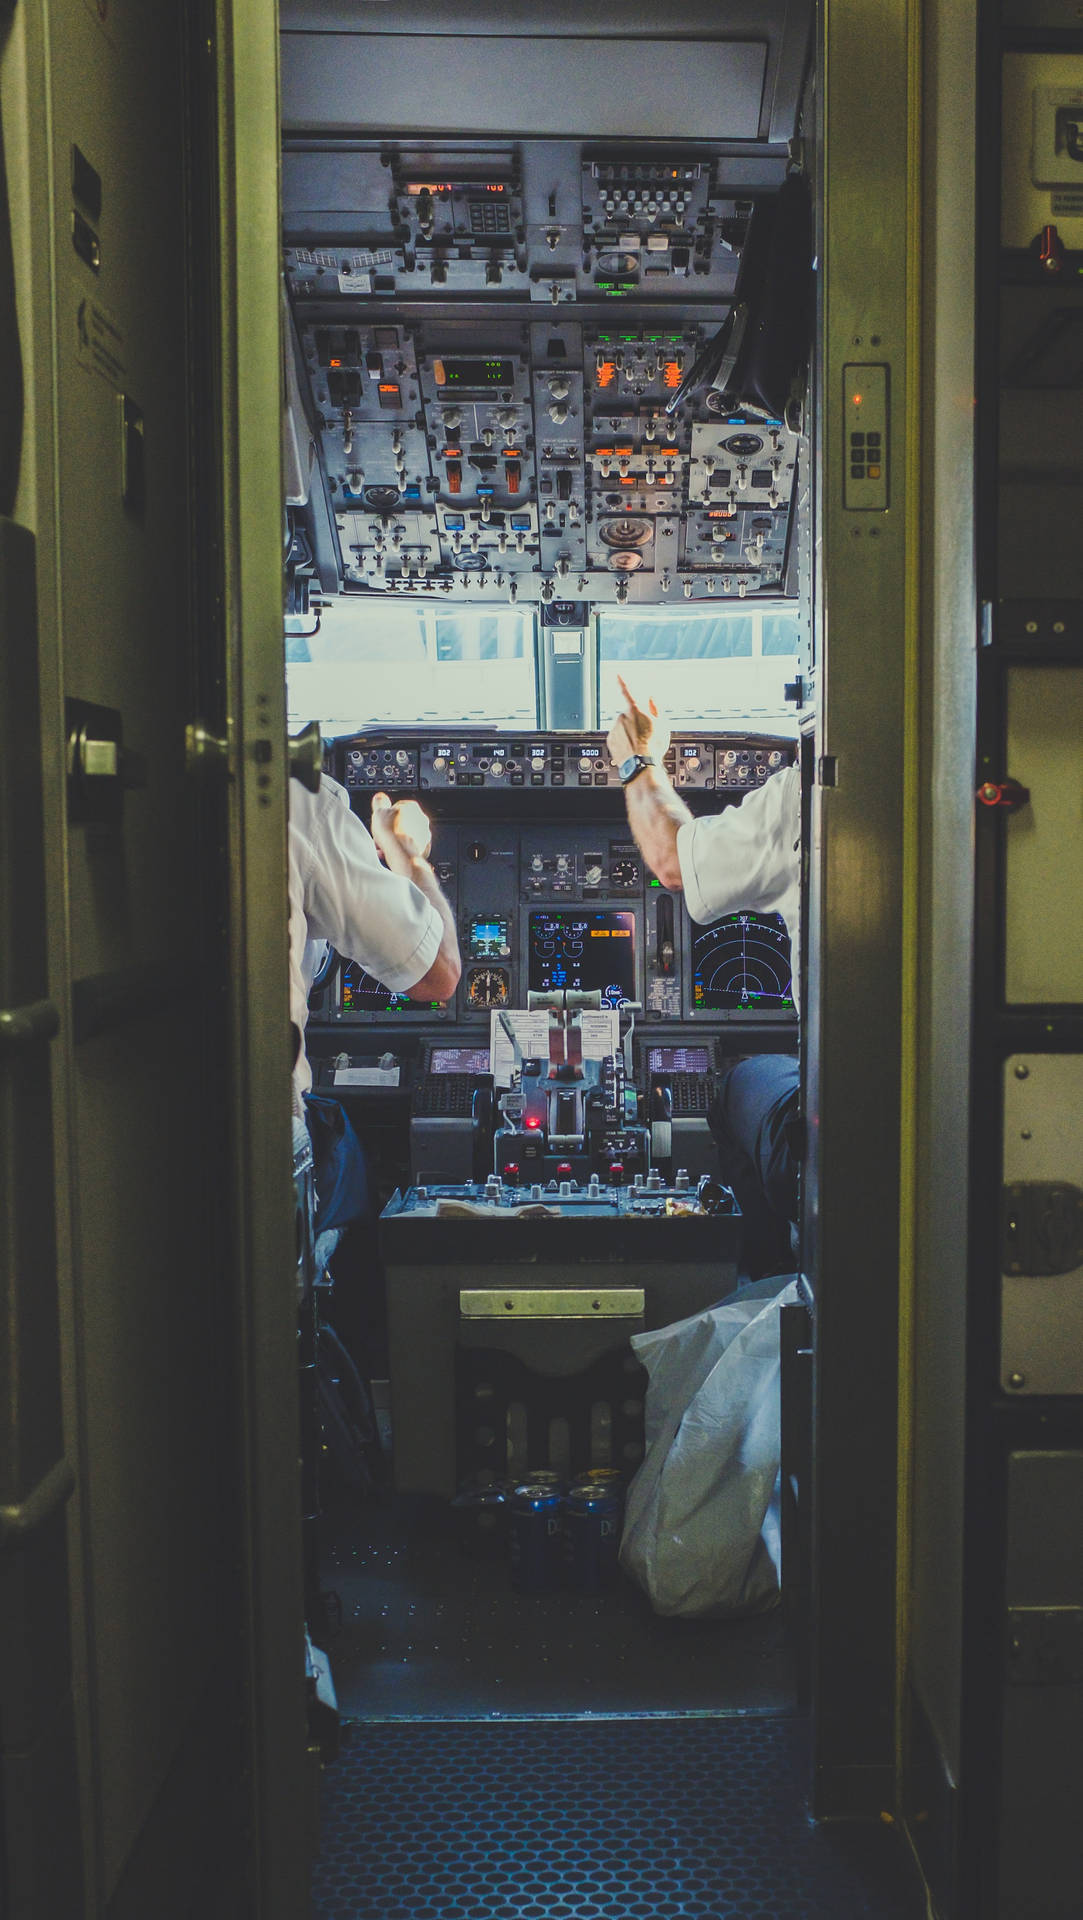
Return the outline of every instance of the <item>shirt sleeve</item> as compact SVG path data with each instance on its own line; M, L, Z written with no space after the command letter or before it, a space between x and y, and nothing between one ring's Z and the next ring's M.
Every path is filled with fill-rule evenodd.
M413 882L383 866L369 831L351 810L345 790L325 778L318 793L304 900L309 936L328 940L346 958L362 965L392 991L403 992L416 984L435 962L442 938L442 921L434 905Z
M800 776L796 764L772 776L763 787L752 790L738 805L685 822L678 831L677 850L688 913L696 924L705 924L727 913L744 909L764 913L778 911L788 917L798 869L798 846L800 831Z

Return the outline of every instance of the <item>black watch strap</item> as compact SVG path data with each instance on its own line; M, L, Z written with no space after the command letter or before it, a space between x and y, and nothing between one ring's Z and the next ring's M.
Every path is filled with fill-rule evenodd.
M618 771L622 786L626 786L641 772L647 768L655 765L654 758L645 755L635 754L620 763Z

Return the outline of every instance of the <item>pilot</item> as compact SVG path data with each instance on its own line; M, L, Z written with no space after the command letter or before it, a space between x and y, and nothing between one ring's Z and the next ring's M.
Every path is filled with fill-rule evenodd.
M291 1019L303 1037L293 1075L295 1116L303 1116L303 1097L313 1080L303 1046L309 991L329 945L367 970L390 989L418 1001L447 1000L455 990L462 968L453 914L428 861L432 826L420 806L411 800L393 804L384 791L372 798L371 833L351 809L346 789L324 775L315 794L291 780L289 809L290 995Z
M691 919L701 925L738 910L781 914L790 935L795 999L799 983L800 827L800 777L797 765L784 769L747 794L740 804L709 816L694 817L670 783L662 763L669 737L659 726L655 700L641 708L618 675L625 704L608 734L608 749L625 788L629 826L646 863L666 889L683 891ZM744 1216L744 1261L751 1279L792 1266L790 1225L797 1220L797 1166L800 1135L798 1062L791 1054L767 1053L735 1061L722 1072L708 1119L718 1145L723 1178L733 1187Z

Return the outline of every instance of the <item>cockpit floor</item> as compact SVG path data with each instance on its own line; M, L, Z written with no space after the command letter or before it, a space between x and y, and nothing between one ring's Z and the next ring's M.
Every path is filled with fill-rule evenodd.
M344 1749L324 1775L322 1843L313 1878L312 1920L919 1920L926 1910L895 1830L878 1822L859 1827L811 1826L805 1811L808 1762L802 1720L758 1714L746 1718L499 1722L364 1722L347 1728Z
M312 1633L329 1655L341 1713L376 1720L570 1715L780 1713L793 1708L793 1662L780 1609L738 1621L669 1620L654 1616L643 1594L622 1574L617 1588L601 1593L518 1593L511 1588L507 1562L466 1557L452 1534L447 1502L420 1496L390 1496L384 1501L341 1507L324 1521L323 1585L332 1596L327 1631Z

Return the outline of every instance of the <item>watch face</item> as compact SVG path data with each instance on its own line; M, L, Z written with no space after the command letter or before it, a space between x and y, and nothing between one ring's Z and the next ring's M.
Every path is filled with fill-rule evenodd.
M639 756L633 754L621 762L618 767L618 775L622 782L626 782L636 770Z

